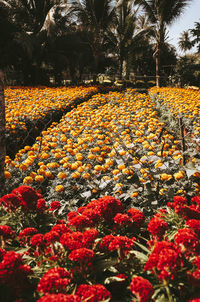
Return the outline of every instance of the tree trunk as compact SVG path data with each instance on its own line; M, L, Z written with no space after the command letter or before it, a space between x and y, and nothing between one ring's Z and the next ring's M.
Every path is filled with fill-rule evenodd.
M0 194L4 194L4 189L5 179L4 175L5 159L6 154L5 137L5 108L4 89L4 75L2 71L0 69Z
M160 87L160 56L158 52L155 57L156 67L156 86L159 87Z

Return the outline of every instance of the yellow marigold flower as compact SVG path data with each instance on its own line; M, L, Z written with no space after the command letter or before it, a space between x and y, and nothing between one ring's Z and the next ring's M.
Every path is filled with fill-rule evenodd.
M184 171L180 171L174 174L174 176L175 180L179 180L184 178L185 174L185 172Z
M62 172L59 172L57 176L57 177L61 179L65 179L67 177L66 173Z
M36 175L35 177L35 181L38 182L43 182L44 180L44 176L42 175Z
M79 178L80 178L81 174L77 171L73 173L72 173L71 177L76 179Z
M167 181L171 179L172 177L172 175L171 175L164 173L160 175L160 179L163 180Z
M133 192L131 195L131 197L138 197L139 193L140 192Z
M11 174L9 171L4 171L4 176L6 179L10 179L12 175Z
M64 186L62 185L58 185L55 187L55 191L58 192L62 192L64 190Z
M32 184L33 180L34 179L30 176L28 176L24 178L23 183L28 184L26 185Z

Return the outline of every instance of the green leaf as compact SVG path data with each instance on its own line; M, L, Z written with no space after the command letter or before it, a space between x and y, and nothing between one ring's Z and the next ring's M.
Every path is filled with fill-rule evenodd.
M135 244L141 248L141 249L149 254L150 250L143 245L139 243L136 241L133 243Z
M136 258L140 260L142 263L146 263L148 260L148 256L141 252L137 251L133 251L134 254Z

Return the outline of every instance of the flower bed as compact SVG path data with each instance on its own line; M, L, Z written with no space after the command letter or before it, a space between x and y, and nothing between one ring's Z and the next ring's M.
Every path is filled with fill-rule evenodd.
M50 88L46 87L34 88L30 87L18 88L6 88L5 91L6 117L6 135L7 149L12 155L15 154L24 143L24 139L28 143L34 142L34 140L41 130L51 123L59 120L63 114L93 94L99 91L99 87L85 87L81 86L79 87L72 87Z
M153 208L157 208L168 201L174 194L182 194L192 197L193 191L199 192L199 174L194 172L188 177L184 167L181 147L175 136L165 129L165 123L160 121L152 100L146 94L139 94L130 89L123 93L113 92L106 94L98 94L66 114L58 124L54 123L37 138L34 146L27 146L19 151L13 161L7 157L6 162L6 175L7 179L6 186L8 190L22 184L31 185L42 192L49 202L55 199L61 201L63 208L74 207L88 200L106 195L111 195L143 209L147 212L151 212Z
M49 206L41 195L28 186L20 186L7 195L0 198L1 217L2 223L0 227L0 295L1 301L8 302L14 301L29 302L74 301L95 302L106 301L125 302L135 301L146 302L155 301L198 302L200 298L199 286L200 282L200 196L195 196L187 200L185 197L176 196L169 202L167 207L160 209L150 220L139 210L133 207L129 208L118 199L110 196L106 196L93 200L74 211L68 209L67 217L61 210L61 204L57 201L52 202Z

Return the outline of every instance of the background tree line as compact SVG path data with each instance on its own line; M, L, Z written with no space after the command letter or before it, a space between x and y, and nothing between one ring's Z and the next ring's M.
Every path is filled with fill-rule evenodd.
M136 75L156 77L157 85L164 84L163 80L169 77L179 67L174 67L178 62L176 51L172 46L167 43L167 28L183 11L187 4L192 4L192 0L117 0L82 0L78 1L72 0L0 0L0 68L4 70L7 75L15 75L17 84L30 85L48 85L51 77L55 79L56 85L62 85L62 78L68 78L74 83L81 82L84 74L92 74L95 82L98 73L115 74L124 79L129 79L131 73ZM184 38L186 34L180 38L180 47L185 50L197 44L197 52L199 52L199 22L188 34L188 41Z

